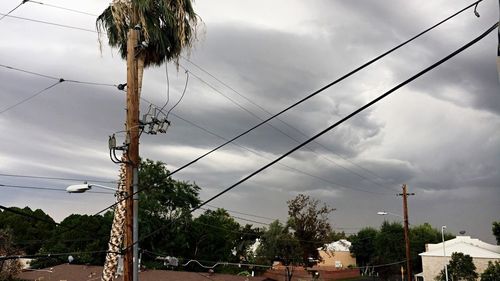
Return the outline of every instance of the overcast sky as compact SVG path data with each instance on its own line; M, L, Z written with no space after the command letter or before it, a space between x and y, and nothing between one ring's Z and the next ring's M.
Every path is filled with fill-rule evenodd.
M337 209L329 218L335 229L352 233L365 226L379 226L385 219L375 213L383 210L402 216L401 185L406 184L416 195L409 198L410 224L429 222L438 229L445 224L453 235L464 229L468 235L493 243L491 222L500 220L500 89L496 64L497 37L494 32L475 45L322 137L214 201L213 205L241 212L284 220L287 216L287 202L301 192L314 197ZM141 135L140 157L166 162L171 171L225 141L218 137L231 138L268 117L268 112L275 113L468 5L470 1L233 1L197 1L193 6L203 21L195 47L183 55L195 64L181 58L179 70L172 62L168 64L170 101L165 108L169 109L181 96L186 80L185 68L190 73L185 96L169 118L173 124L164 135ZM364 104L475 38L498 20L498 1L487 0L478 5L479 19L471 9L408 45L270 122L217 152L177 174L175 178L194 182L202 187L201 199L205 200L319 132ZM57 188L80 182L13 177L4 175L41 176L112 181L117 179L118 167L110 161L107 146L108 135L123 130L125 97L117 88L64 82L0 115L0 184ZM108 5L107 1L43 0L44 5L28 2L13 12L15 16L67 25L90 30L71 29L8 17L0 21L0 64L60 78L111 84L126 82L126 65L119 55L104 44L100 52L94 16L54 8L47 4L98 14ZM80 194L1 187L0 205L41 208L58 221L72 213L92 214L114 202L114 195L91 193ZM0 112L57 81L1 67L0 72ZM164 66L145 70L142 97L161 107L167 101L167 83ZM20 0L0 1L0 12L4 14L19 4ZM147 112L149 104L142 100L141 113ZM402 221L398 216L387 216L389 221ZM123 134L118 134L118 142L123 142Z

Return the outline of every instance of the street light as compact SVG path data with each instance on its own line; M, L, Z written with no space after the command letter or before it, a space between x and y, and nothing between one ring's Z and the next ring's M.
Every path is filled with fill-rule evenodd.
M92 189L92 187L97 187L109 190L116 191L114 192L119 191L115 188L109 187L96 184L89 184L85 182L84 184L71 185L66 188L66 191L69 193L83 193L87 191Z
M138 246L138 214L136 206L133 213L133 270L133 279L134 281L138 280L139 263ZM87 191L92 189L92 187L98 187L104 189L113 191L118 192L117 188L110 187L97 184L89 184L85 181L83 184L71 185L66 188L67 193L83 193Z
M377 215L391 215L396 216L402 218L403 218L403 216L393 213L385 211L381 211L377 212Z
M448 277L447 264L446 254L445 247L444 230L445 228L446 230L446 226L442 226L441 230L442 234L443 251L443 255L444 265L446 281L448 281Z

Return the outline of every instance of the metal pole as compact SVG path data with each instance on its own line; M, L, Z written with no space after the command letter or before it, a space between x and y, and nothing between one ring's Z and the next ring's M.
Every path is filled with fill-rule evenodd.
M139 247L138 242L138 212L139 196L137 192L138 190L138 168L134 166L133 173L133 193L134 191L133 200L133 241L134 245L133 248L133 281L138 281L139 269L139 258L138 251Z
M445 247L444 230L445 228L446 230L446 226L442 226L441 232L442 232L443 251L443 255L444 265L446 281L448 281L448 276L447 265L447 261Z

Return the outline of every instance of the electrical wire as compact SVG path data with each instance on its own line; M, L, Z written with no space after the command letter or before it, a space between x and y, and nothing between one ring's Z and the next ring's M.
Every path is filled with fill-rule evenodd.
M65 28L83 31L94 33L98 33L97 31L85 28L78 27L61 24L45 21L28 18L15 16L10 15L6 14L0 13L1 16L6 17L23 20L33 22L60 27Z
M167 120L170 113L182 100L186 92L187 87L188 85L189 77L189 73L190 72L186 71L186 80L184 89L180 98L170 109L167 113L166 116L166 118Z
M0 261L15 259L28 258L32 259L35 258L48 258L60 256L87 254L109 253L121 254L122 253L109 252L111 251L104 250L100 250L98 251L77 251L73 252L57 253L37 254L31 255L20 255L4 256L0 256Z
M7 177L29 178L38 179L60 180L63 181L76 181L83 182L87 181L88 182L109 183L117 183L117 181L106 181L93 179L83 178L72 178L54 177L40 176L28 175L10 174L0 173L0 176Z
M81 14L97 17L98 15L74 9L64 7L51 4L30 0L29 0L25 2L32 3L50 7L67 11L69 11Z
M295 147L279 157L255 171L203 202L192 208L189 213L191 213L207 204L233 189L244 182L268 168L289 155L321 136L330 131L361 112L370 107L399 89L413 81L447 61L476 43L488 35L498 27L498 21L495 24L483 33L471 41L445 57L424 69L392 88L388 91L372 100L335 123L315 135L299 145ZM128 248L160 231L166 227L164 226L154 231L128 246ZM140 190L136 192L142 191ZM132 194L128 196L134 195Z
M64 82L64 79L60 79L58 82L54 83L47 87L24 99L10 106L9 106L1 111L0 110L0 114L2 114L32 99L50 89L58 85L63 82Z
M0 21L6 17L7 16L8 16L18 8L29 0L23 0L22 2L12 9L6 14L2 14L2 18L1 16Z
M479 0L452 15L429 28L421 32L413 37L369 61L321 88L277 113L258 124L250 128L229 140L194 159L180 167L170 173L172 175L180 171L193 164L228 144L252 131L265 123L314 96L357 72L362 69L381 59L382 58L412 41L431 30L450 19L454 17L483 0ZM129 198L136 194L145 190L147 188L143 188L127 196L122 199L97 213L98 214L102 213L110 208L112 208L120 202ZM152 103L144 99L142 99L150 103Z
M165 63L165 67L166 81L167 82L166 89L167 96L165 104L161 107L160 112L162 112L164 108L168 105L170 98L170 93L169 95L170 87L169 80L168 67L168 63ZM157 116L159 114L158 112ZM155 117L157 117L156 115Z

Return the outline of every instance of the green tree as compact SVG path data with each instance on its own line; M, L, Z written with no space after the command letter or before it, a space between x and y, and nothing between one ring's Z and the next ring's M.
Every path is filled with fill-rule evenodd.
M196 29L200 19L194 11L191 0L133 0L129 1L119 0L114 0L110 6L106 8L96 21L96 27L99 33L106 32L109 45L119 49L122 58L126 59L127 55L127 34L129 29L140 26L140 42L144 41L148 45L137 52L139 79L139 89L141 89L143 72L144 68L153 65L160 65L167 61L174 60L177 62L182 51L186 48L190 48L196 37Z
M479 275L475 272L476 268L473 262L473 260L471 256L461 253L453 252L450 261L447 266L449 279L452 280L476 281ZM435 279L437 281L443 281L447 279L443 268L440 273Z
M71 252L76 252L70 255L74 258L73 263L80 264L86 264L101 265L104 263L105 255L104 251L107 247L112 219L112 213L108 212L103 215L85 215L73 214L65 218L56 228L51 238L45 241L38 254L64 253ZM69 255L58 256L39 258L30 264L36 268L42 268L68 262Z
M421 259L418 254L424 252L425 252L425 245L432 243L439 243L442 239L440 230L435 229L429 223L425 223L422 225L415 226L410 229L410 240L411 252L412 264L413 272L422 272L422 263ZM445 239L448 240L454 238L452 234L445 233Z
M406 259L405 250L404 230L402 224L395 222L391 223L384 221L375 240L375 247L376 257L374 260L374 264L387 264L401 261ZM377 268L379 275L383 278L387 278L400 272L400 265L397 264L389 266L381 267Z
M481 281L496 281L500 280L500 262L496 261L494 263L490 261L488 264L488 266L485 271L481 274Z
M215 261L239 261L239 258L236 254L239 240L241 234L240 229L240 225L230 216L226 210L222 209L218 209L216 210L207 210L198 217L193 220L190 233L191 237L191 253L190 257L197 259L201 259Z
M156 162L148 159L141 162L139 169L139 189L144 191L140 193L139 204L139 226L140 238L145 237L141 242L141 248L154 252L167 253L174 256L186 256L189 252L189 247L187 233L191 218L190 209L196 206L200 203L199 196L200 187L195 184L191 184L187 182L174 180L169 176L169 172L161 162ZM158 228L168 225L159 231Z
M293 263L297 263L302 261L302 256L299 242L294 235L290 233L289 229L290 228L276 220L270 224L268 229L264 229L260 240L260 244L256 252L256 259L257 263L271 265L275 261L281 261L286 265Z
M310 258L316 260L320 259L319 253L317 249L324 246L329 234L332 230L328 220L328 216L334 209L328 207L325 203L323 206L319 206L319 200L313 199L303 194L299 194L293 199L288 201L288 213L289 217L288 222L289 227L294 230L294 235L299 242L301 248L302 258L305 265L307 265Z
M52 233L56 226L56 224L51 217L39 209L33 211L28 207L20 208L16 207L12 207L13 212L6 211L0 212L0 230L9 230L12 234L12 243L16 245L21 250L27 254L34 254L39 250L42 245L43 241L49 239L52 235ZM18 215L23 212L26 216Z
M492 228L493 235L494 235L496 239L497 245L500 245L500 222L493 222L492 225L493 225Z
M370 227L367 227L360 230L357 234L350 237L351 243L350 252L356 256L356 262L361 266L370 265L375 256L375 240L378 234L378 230Z

